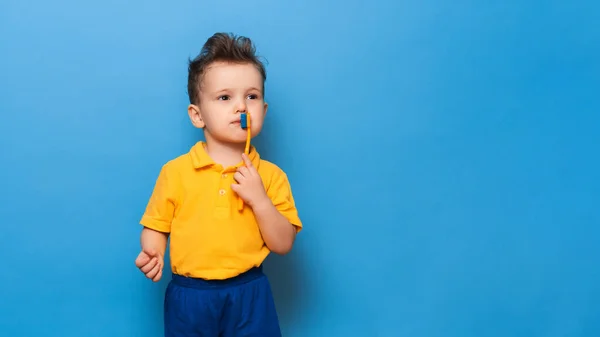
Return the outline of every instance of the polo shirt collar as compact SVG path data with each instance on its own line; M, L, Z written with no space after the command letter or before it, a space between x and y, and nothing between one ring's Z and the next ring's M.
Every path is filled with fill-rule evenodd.
M204 141L200 141L195 144L190 151L193 167L197 169L208 167L216 164L212 158L208 154L205 147L206 143ZM249 152L249 157L254 167L258 168L260 161L260 156L255 147L251 145ZM243 165L243 161L239 160L241 161L234 167L239 167Z

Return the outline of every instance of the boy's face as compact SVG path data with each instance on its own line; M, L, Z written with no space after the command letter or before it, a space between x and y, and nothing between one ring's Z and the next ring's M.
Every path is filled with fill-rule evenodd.
M215 62L208 67L204 74L200 88L200 99L199 106L189 105L188 112L194 126L205 129L205 138L209 141L215 141L226 144L244 144L247 136L247 130L241 128L240 123L241 113L245 112L251 115L251 130L253 138L261 131L268 106L264 101L263 92L263 81L260 72L251 64L237 64L221 62Z

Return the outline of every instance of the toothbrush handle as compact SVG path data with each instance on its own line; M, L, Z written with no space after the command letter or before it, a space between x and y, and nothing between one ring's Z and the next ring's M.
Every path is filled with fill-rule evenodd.
M247 136L245 150L246 155L249 155L250 146L251 134L251 121L250 114L248 113L246 113L247 127Z

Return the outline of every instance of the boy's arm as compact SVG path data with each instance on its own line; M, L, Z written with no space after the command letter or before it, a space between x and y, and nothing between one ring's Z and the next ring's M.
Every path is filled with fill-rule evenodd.
M144 227L141 234L141 243L142 249L135 262L136 266L145 274L147 278L151 279L156 282L161 279L164 265L164 255L166 250L166 246L168 238L168 234Z
M284 255L291 251L297 232L296 227L289 222L287 218L280 213L269 198L266 198L258 203L252 205L253 211L265 243L270 250L275 253L280 255Z
M153 250L161 256L165 254L167 241L169 234L172 220L177 206L178 184L176 177L168 165L164 165L161 169L145 211L140 222L143 226L140 240L143 252Z
M169 234L161 232L151 229L147 227L143 227L140 240L142 250L146 252L154 252L159 255L163 259L166 249L167 242Z
M247 155L243 154L242 156L246 166L241 166L234 175L237 184L232 184L232 188L252 209L265 243L272 252L282 255L286 254L291 250L295 240L296 234L302 227L302 223L298 217L290 187L287 178L283 172L275 175L269 185L268 191L266 190L258 172L251 162Z
M135 262L136 266L149 278L155 281L160 280L164 264L164 257L170 230L171 221L175 211L177 203L177 195L176 180L170 172L166 164L162 168L145 211L140 222L144 226L140 235L141 251Z

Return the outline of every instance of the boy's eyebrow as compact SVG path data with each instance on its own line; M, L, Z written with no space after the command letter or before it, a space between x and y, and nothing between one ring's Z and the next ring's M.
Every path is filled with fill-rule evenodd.
M225 88L212 92L216 94L217 93L228 92L232 90L229 88ZM261 92L262 90L258 88L254 87L251 87L246 90L250 91L253 90Z

